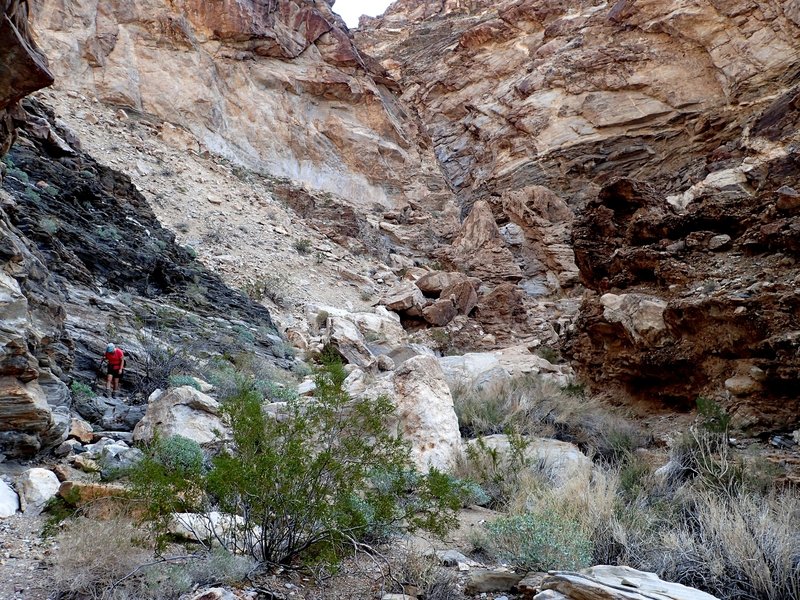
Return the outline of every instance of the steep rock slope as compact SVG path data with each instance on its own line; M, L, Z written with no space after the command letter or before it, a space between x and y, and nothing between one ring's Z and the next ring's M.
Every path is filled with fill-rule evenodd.
M189 130L203 148L265 174L288 179L331 194L362 212L422 209L426 227L408 228L415 244L451 233L455 223L450 193L427 140L412 117L394 95L396 87L377 64L367 62L352 44L346 26L325 1L300 0L199 2L195 0L130 2L76 3L59 0L35 0L34 19L60 88L77 91L106 103L130 107ZM448 218L428 219L429 211L447 211Z
M0 194L0 306L3 316L0 326L0 452L9 456L26 456L61 442L69 424L71 396L66 384L77 378L91 383L103 346L111 339L124 347L130 359L125 388L132 391L147 374L154 349L177 348L190 355L201 339L203 353L247 351L266 357L284 367L292 366L266 309L225 286L219 277L208 272L187 250L174 244L174 235L162 228L148 205L126 176L98 164L80 149L79 141L56 123L47 107L27 100L15 109L11 122L19 139L3 161ZM245 332L250 341L245 349L240 341Z
M582 1L510 0L498 2L456 0L419 2L399 0L380 18L363 20L356 41L402 83L404 99L418 108L434 142L436 152L466 214L465 226L483 222L482 253L493 256L495 282L517 282L529 295L564 291L578 279L592 292L585 294L576 327L561 328L566 349L589 384L612 395L689 408L700 393L714 397L736 416L736 423L758 433L793 426L798 422L797 386L800 379L800 323L798 319L798 200L800 12L795 2ZM440 254L471 274L486 264L473 264L459 237ZM542 201L550 193L557 201Z

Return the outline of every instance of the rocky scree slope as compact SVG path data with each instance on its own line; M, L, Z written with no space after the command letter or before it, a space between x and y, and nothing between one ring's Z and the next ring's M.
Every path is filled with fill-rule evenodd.
M283 367L291 367L267 309L228 287L174 242L174 235L161 226L146 201L124 175L100 165L80 150L78 140L57 124L49 110L38 102L27 102L14 108L12 122L19 138L9 155L3 159L2 216L3 345L0 402L2 452L9 456L26 456L61 442L69 426L71 397L66 385L75 377L92 382L99 356L108 340L122 341L130 357L128 381L148 375L142 372L152 347L179 348L190 353L201 345L204 354L235 350L247 331L247 349Z
M302 0L198 2L194 0L137 4L126 2L92 2L77 4L60 0L36 0L33 4L36 27L55 74L58 88L79 92L104 103L124 106L159 118L191 132L203 148L263 174L284 178L330 195L335 207L319 206L302 198L304 218L326 220L332 215L354 210L378 223L383 213L401 211L416 213L416 221L389 231L387 237L423 255L441 238L450 236L457 225L457 210L428 140L415 117L396 97L397 87L378 64L361 54L352 43L348 29L327 3Z
M576 1L552 2L536 0L416 2L399 0L381 17L363 20L355 38L360 47L377 58L401 84L403 99L417 108L434 143L435 151L465 213L497 231L482 243L496 275L530 294L592 291L583 298L577 325L559 330L576 365L593 387L614 396L689 408L699 393L712 396L735 415L735 423L758 433L797 425L798 341L798 121L800 57L800 10L795 2ZM439 254L471 275L483 266L458 259L458 242Z

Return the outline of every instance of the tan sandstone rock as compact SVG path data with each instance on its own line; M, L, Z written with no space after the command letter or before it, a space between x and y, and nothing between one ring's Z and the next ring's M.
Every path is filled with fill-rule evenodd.
M432 466L445 471L452 469L461 451L461 437L451 394L442 371L435 357L427 355L417 355L406 360L397 368L368 386L360 386L355 382L350 382L352 392L375 396L386 394L396 406L397 422L393 425L411 445L411 459L423 471Z
M195 441L200 444L211 444L225 439L230 435L229 430L222 420L219 402L190 386L184 386L164 392L157 392L149 399L145 417L134 427L133 440L139 442L150 442L156 434L163 438L178 435Z

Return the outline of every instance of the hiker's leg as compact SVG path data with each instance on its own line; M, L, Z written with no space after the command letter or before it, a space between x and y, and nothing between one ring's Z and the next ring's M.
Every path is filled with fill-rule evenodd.
M114 392L118 391L119 389L120 381L120 377L118 374L114 376L113 381L113 386Z
M113 375L109 373L107 376L106 387L106 388L109 392L112 388L112 383Z

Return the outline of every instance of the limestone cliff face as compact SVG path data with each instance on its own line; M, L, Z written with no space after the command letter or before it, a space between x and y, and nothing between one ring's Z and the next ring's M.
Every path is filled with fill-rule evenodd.
M34 20L44 48L51 60L58 87L97 97L100 101L134 108L188 129L206 149L259 171L329 192L358 206L362 212L406 208L412 201L432 210L441 210L452 198L429 146L414 120L394 96L395 85L377 64L367 62L352 43L345 25L324 0L227 0L220 2L150 0L143 2L71 2L64 0L35 0Z
M399 0L380 18L363 20L356 38L401 83L404 99L420 111L446 174L467 215L461 235L439 253L454 266L505 288L515 283L531 295L560 292L579 281L587 288L575 327L561 336L580 373L595 388L617 396L689 408L700 393L714 398L734 414L736 424L761 432L797 424L800 408L795 391L800 383L800 326L798 250L800 235L800 5L793 1L639 0L554 2L547 0Z
M621 173L659 181L667 190L679 192L743 154L741 131L773 98L795 85L800 71L800 7L791 0L756 1L683 0L555 1L543 0L399 0L381 18L365 19L357 33L358 46L376 57L402 85L404 98L420 110L446 174L464 203L532 185L542 185L558 190L573 206L594 196L601 184Z

